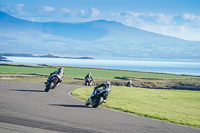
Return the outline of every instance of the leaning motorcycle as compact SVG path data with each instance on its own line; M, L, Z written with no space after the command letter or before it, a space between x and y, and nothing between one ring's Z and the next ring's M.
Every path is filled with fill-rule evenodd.
M46 85L45 92L47 92L51 89L55 89L57 84L58 84L59 80L57 76L55 75L53 76L52 77L49 81L47 81Z
M100 89L98 89L93 92L93 96L92 96L87 100L85 104L86 106L91 105L92 105L93 108L97 108L99 105L103 103L103 98L108 96L109 93L108 90Z
M85 82L85 86L92 86L93 85L93 81L88 79L86 79Z

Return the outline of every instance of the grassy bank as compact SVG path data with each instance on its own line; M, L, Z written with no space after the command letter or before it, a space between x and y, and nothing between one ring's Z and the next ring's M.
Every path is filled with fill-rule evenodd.
M141 116L162 120L173 123L185 125L193 127L200 128L200 91L176 90L153 89L138 88L122 87L113 86L110 94L107 100L107 103L103 104L102 105L102 106L117 110L134 114ZM72 95L76 97L86 101L89 97L91 93L94 89L90 87L91 88L82 88L72 91Z
M87 73L91 72L93 76L95 85L99 84L105 81L106 80L110 80L114 85L123 86L129 81L127 80L132 80L135 86L138 87L150 88L173 89L191 89L196 90L200 89L200 77L195 76L179 75L172 74L152 73L148 72L126 71L119 70L99 69L88 68L68 67L64 67L64 71L65 73L64 78L64 82L62 83L69 84L84 84L84 78ZM44 82L48 77L50 73L58 69L60 67L53 66L31 65L20 65L4 64L0 64L0 80L20 81L39 82Z

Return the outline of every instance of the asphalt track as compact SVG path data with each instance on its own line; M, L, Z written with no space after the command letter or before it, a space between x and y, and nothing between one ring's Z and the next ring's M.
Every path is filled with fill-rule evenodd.
M89 107L85 107L85 102L77 99L69 95L69 92L74 89L82 87L82 86L65 85L61 85L57 88L48 92L44 92L44 84L38 83L30 83L14 82L0 81L0 133L52 133L59 132L82 133L93 133L97 132L108 133L200 133L199 129L189 127L151 119L141 117L108 109L102 107L94 108Z

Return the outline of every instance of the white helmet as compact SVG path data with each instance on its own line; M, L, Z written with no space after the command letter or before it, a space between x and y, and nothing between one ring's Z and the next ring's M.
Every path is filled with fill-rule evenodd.
M105 83L109 88L111 84L111 82L110 81L106 81Z

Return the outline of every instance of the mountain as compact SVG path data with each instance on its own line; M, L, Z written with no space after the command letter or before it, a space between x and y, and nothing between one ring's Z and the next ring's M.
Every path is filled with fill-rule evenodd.
M88 22L74 23L52 22L33 22L20 19L11 16L5 13L0 11L0 53L21 53L42 54L53 53L57 55L72 56L81 56L102 57L106 57L111 58L115 57L132 58L148 58L171 59L200 59L200 42L188 41L176 38L153 33L145 31L135 28L126 26L120 23L113 21L100 20Z

